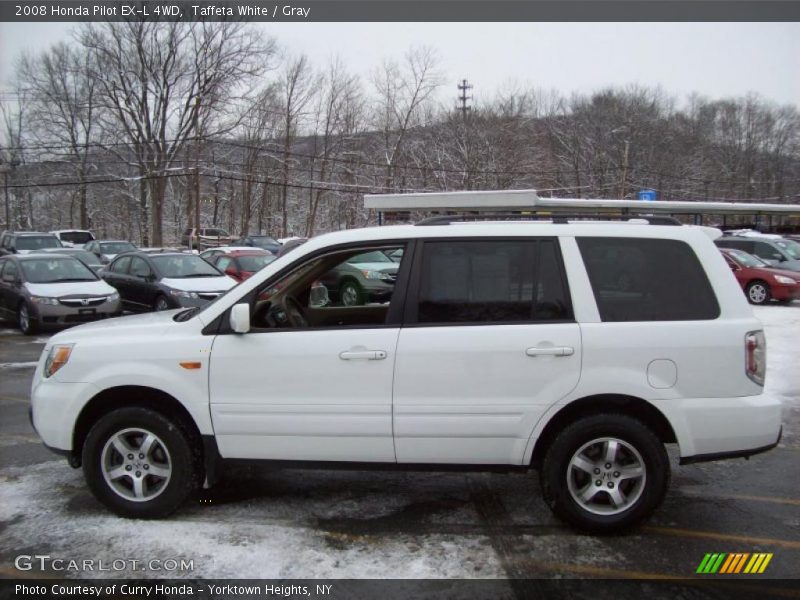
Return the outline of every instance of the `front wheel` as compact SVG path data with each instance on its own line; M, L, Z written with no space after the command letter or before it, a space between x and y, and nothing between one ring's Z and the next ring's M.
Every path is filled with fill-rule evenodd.
M18 325L21 332L25 335L33 335L37 333L39 328L37 320L33 317L29 308L26 302L22 302L18 308Z
M340 292L340 300L342 305L347 307L356 306L363 304L363 296L361 288L357 282L351 280L347 280L341 285Z
M163 295L159 295L156 299L154 303L154 311L164 311L170 308L167 298Z
M82 460L85 478L93 494L105 505L120 516L134 518L159 518L171 514L199 488L201 471L198 447L185 428L157 412L143 408L134 407L114 410L97 421L88 434L83 447Z
M598 414L581 419L571 424L558 434L546 453L540 476L544 499L556 516L577 528L592 533L617 533L635 526L650 516L663 500L669 483L670 469L668 457L663 444L648 427L636 419L621 414Z
M768 303L771 298L771 294L769 286L763 281L754 281L749 284L746 289L746 294L750 303L757 305L762 305Z

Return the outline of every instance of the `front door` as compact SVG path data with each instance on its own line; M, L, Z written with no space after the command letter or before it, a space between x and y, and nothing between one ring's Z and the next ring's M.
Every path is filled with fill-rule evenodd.
M406 320L399 339L394 392L394 429L397 460L402 463L520 464L533 429L547 408L565 396L578 384L581 360L581 333L574 321L557 240L520 238L499 240L426 241L418 251L406 311Z
M251 331L245 334L225 333L218 335L213 343L210 367L211 416L220 453L226 458L395 462L392 433L392 385L399 324L390 314L392 295L354 307L331 303L327 295L320 293L320 279L355 254L376 248L362 248L303 259L284 276L259 288L251 298ZM362 274L365 279L380 276L370 271Z

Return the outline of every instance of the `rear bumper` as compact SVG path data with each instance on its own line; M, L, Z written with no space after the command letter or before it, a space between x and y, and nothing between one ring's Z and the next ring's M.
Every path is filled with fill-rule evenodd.
M736 457L748 456L766 451L776 446L781 434L781 404L778 399L763 395L727 398L707 398L672 400L661 400L654 403L666 416L673 428L679 445L682 464Z

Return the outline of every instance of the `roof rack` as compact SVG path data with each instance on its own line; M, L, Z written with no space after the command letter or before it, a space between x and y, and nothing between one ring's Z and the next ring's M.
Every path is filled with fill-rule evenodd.
M577 214L560 214L545 215L508 213L483 213L477 214L442 215L426 218L414 224L418 226L450 225L455 222L478 221L551 221L555 224L566 224L571 220L620 221L643 220L652 225L679 226L683 224L675 218L667 216L617 215Z

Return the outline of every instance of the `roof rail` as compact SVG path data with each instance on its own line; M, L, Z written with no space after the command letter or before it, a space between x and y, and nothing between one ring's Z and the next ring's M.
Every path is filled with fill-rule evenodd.
M478 221L551 221L555 224L565 224L572 220L620 221L641 220L647 221L651 225L658 225L679 226L683 224L675 218L667 216L617 215L577 214L557 214L547 215L508 213L483 213L477 214L442 215L426 218L414 224L418 226L450 225L455 222Z

